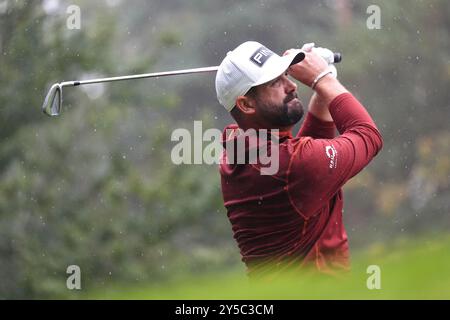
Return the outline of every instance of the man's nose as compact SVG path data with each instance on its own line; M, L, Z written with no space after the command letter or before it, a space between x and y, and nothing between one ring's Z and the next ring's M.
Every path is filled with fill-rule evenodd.
M285 89L287 94L288 92L288 94L296 91L297 90L297 86L296 83L295 83L288 78L286 76L285 81L286 79Z

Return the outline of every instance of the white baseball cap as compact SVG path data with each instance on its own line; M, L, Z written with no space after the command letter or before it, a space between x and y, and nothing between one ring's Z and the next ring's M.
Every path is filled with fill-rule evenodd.
M236 99L240 96L245 95L251 88L268 82L280 76L288 69L290 65L295 64L303 60L305 56L304 52L300 49L292 50L286 55L281 57L258 42L253 41L249 41L240 45L235 49L227 54L227 55L220 65L216 75L216 79L215 83L218 101L224 106L227 111L231 111L235 107Z

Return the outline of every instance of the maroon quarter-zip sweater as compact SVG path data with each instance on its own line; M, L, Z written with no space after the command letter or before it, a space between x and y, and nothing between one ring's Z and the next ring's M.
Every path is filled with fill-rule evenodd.
M370 115L351 93L344 93L334 99L329 107L334 122L323 122L308 112L298 135L294 138L290 132L280 132L277 136L279 155L279 168L277 173L272 175L261 175L262 164L233 164L228 157L226 149L229 143L236 145L239 139L246 139L237 125L230 125L224 130L223 143L225 150L222 155L220 170L224 203L231 226L249 275L262 275L287 268L311 266L324 273L333 273L337 270L349 270L349 249L347 235L342 221L343 203L343 195L342 188L345 183L363 169L382 148L382 137ZM261 148L261 144L257 145L248 142L246 153L253 147ZM269 139L268 144L275 143L273 139ZM336 127L340 135L335 137Z

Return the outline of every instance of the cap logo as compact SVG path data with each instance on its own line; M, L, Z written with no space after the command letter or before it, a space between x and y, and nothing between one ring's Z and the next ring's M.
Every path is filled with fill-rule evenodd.
M274 53L266 47L262 46L251 56L250 60L254 63L260 67L262 67L265 63Z

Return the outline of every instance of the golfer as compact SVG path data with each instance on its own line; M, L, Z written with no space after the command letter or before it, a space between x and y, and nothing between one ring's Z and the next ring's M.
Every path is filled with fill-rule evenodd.
M382 148L383 142L380 133L370 115L357 99L337 80L335 71L328 64L314 49L289 50L281 57L259 43L251 41L242 44L226 56L219 68L216 78L216 89L219 102L227 109L236 123L226 127L223 136L224 151L220 167L222 191L227 214L249 276L265 275L293 268L303 269L309 267L328 274L349 269L349 248L347 234L343 224L343 195L342 188L346 182L362 170ZM267 129L270 137L265 144L276 144L278 152L278 169L275 174L269 175L262 174L263 163L235 163L226 146L230 144L238 145L239 140L246 139L245 131ZM303 124L295 136L291 129L304 117L304 108L297 95L297 85L289 77L314 90ZM247 142L245 152L249 152L253 145Z

